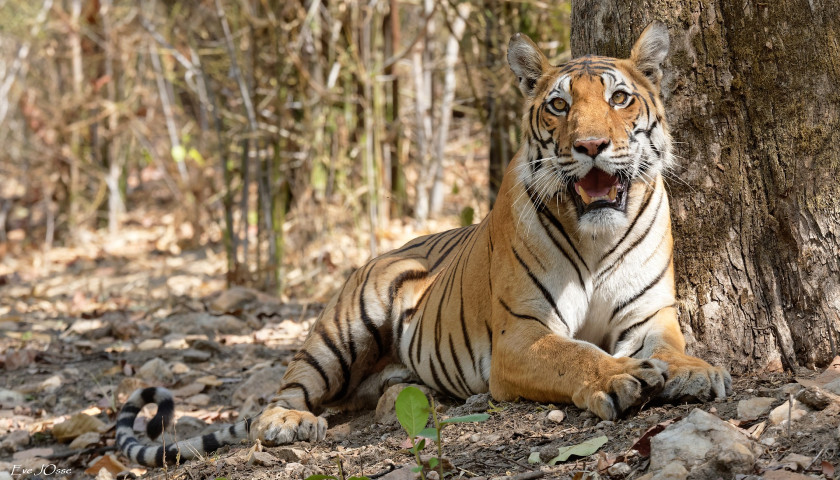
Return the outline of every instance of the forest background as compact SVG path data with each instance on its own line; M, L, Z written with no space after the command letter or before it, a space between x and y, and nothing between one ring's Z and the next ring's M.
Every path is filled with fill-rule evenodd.
M182 265L209 259L214 266L201 274L214 281L193 288L174 285L180 277L165 267L160 279L170 291L194 299L233 285L247 285L295 303L324 302L363 261L420 234L480 221L490 209L504 169L518 143L522 100L505 60L507 40L519 31L534 38L555 64L585 52L626 57L633 40L652 19L664 20L673 38L663 86L679 159L667 179L674 221L680 321L692 352L737 371L827 366L840 342L840 198L826 189L840 173L840 49L840 5L836 2L786 0L784 8L761 3L579 0L575 2L418 0L214 0L129 2L109 0L0 1L0 285L19 286L0 299L0 316L22 319L36 302L69 317L102 315L84 302L110 296L102 283L85 291L38 286L46 279L70 284L88 274L78 267L86 261L107 277L125 261L125 247L143 239L133 258L179 257ZM136 278L119 287L138 295Z

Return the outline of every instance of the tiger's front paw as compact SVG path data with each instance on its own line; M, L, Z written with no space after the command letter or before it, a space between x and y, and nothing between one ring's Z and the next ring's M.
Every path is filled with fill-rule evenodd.
M319 441L324 439L327 431L327 422L323 417L319 417L307 411L292 410L277 406L270 406L263 411L251 426L251 437L259 440L269 446L274 446L291 443L295 441Z
M655 359L639 360L625 357L616 360L618 368L602 381L601 388L591 393L586 402L586 407L601 418L605 420L613 420L617 418L628 408L641 404L658 394L665 384L665 376L668 366L665 362Z
M668 378L660 397L674 401L690 401L695 400L703 402L714 399L721 400L732 393L732 382L730 374L725 368L713 366L698 358L686 355L681 355L668 358Z

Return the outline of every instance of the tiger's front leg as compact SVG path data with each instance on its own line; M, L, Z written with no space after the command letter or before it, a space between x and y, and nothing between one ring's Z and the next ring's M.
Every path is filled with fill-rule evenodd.
M692 400L707 401L714 399L720 400L732 393L732 382L730 374L725 368L713 366L702 359L685 354L685 341L679 327L675 309L669 307L659 311L653 319L651 330L646 336L642 353L647 353L651 358L660 359L668 364L667 382L659 397L667 400L678 401Z
M520 398L544 402L572 402L578 407L588 409L604 420L613 420L628 408L638 405L657 395L664 388L667 363L657 359L614 358L592 344L568 338L551 332L547 327L532 321L510 322L494 331L490 381L490 392L495 399L508 401Z

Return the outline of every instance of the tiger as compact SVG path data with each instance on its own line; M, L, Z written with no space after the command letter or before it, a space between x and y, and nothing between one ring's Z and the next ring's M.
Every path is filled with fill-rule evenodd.
M507 59L524 99L521 145L505 172L494 207L480 223L422 237L374 259L355 271L326 306L287 368L275 396L259 415L217 432L165 446L141 445L131 430L137 413L145 403L158 403L158 415L148 424L152 439L171 421L174 407L171 393L155 386L133 393L119 414L116 429L117 447L133 462L149 466L193 458L247 438L268 445L325 440L327 421L317 414L327 406L371 404L390 385L416 381L448 396L462 399L487 392L498 401L526 400L550 403L571 403L609 421L654 398L670 401L723 399L733 391L729 371L685 353L686 344L678 323L669 199L662 176L673 162L672 143L661 96L662 66L670 46L666 25L655 21L644 29L626 59L586 55L555 67L528 36L516 33L509 42Z

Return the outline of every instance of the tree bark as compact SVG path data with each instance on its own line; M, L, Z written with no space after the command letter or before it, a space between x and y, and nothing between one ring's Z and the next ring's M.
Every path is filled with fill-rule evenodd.
M840 324L840 192L835 183L840 169L840 52L835 41L840 30L840 4L833 0L781 0L771 3L683 0L579 0L572 5L572 55L591 53L626 57L634 40L651 20L663 20L671 32L671 49L663 86L671 128L679 156L667 179L671 191L680 318L691 351L711 361L728 365L734 373L774 366L824 366L837 352Z

